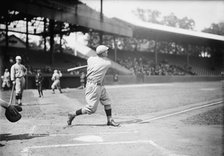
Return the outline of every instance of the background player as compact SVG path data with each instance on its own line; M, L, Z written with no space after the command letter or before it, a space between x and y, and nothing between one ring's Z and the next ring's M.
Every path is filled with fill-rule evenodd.
M11 84L10 83L10 74L8 69L6 68L3 76L1 77L3 81L2 83L2 87L5 91L6 87L9 88L10 88Z
M112 114L111 101L109 97L103 84L103 80L107 71L111 65L111 60L110 62L107 58L108 54L107 55L108 51L109 48L103 45L99 45L96 49L97 56L95 56L88 58L87 63L87 81L86 85L85 96L87 104L86 106L76 111L72 112L68 114L68 119L67 124L70 125L75 117L79 115L86 114L90 114L94 113L97 109L98 104L100 101L104 108L107 118L107 125L110 126L119 126L119 124L115 122L112 118Z
M41 70L37 70L37 73L35 77L35 81L36 85L39 95L40 98L42 96L43 98L43 90L42 86L43 78L41 72Z
M11 71L11 80L14 85L15 83L15 89L16 95L15 94L16 104L21 105L22 105L22 99L23 91L25 87L25 77L27 73L27 70L25 66L21 64L22 58L20 56L16 56L16 62L13 66L12 64Z
M55 90L57 87L61 94L62 92L60 83L60 79L62 76L62 74L60 70L54 70L54 72L51 79L53 79L51 80L55 82L52 83L51 89L52 87L53 95L55 92Z

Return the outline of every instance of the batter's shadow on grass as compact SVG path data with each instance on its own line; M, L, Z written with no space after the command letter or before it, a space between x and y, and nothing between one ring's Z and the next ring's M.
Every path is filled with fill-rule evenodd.
M0 134L0 141L4 141L19 140L26 140L35 138L40 137L45 137L50 135L47 134L33 134L31 135L27 133L23 134L13 135L9 133L4 133L6 134Z

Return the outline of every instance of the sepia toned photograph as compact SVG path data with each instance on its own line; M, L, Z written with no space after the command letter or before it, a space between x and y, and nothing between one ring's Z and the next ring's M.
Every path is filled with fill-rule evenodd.
M224 156L224 151L224 30L224 0L219 0L2 0L0 7L0 147L0 156Z

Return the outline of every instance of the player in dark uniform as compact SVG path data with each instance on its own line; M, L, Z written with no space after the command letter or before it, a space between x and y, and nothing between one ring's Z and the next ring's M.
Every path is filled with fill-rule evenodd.
M40 98L42 96L43 98L43 90L42 86L43 78L41 72L41 70L37 70L37 73L35 77L35 81L36 85L39 95Z

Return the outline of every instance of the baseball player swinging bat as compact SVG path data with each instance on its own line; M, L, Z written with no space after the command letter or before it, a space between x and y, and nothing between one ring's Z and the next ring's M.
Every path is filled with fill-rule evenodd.
M76 67L67 69L68 72L74 71L80 69L88 67L86 66L88 65L84 65L82 66Z

